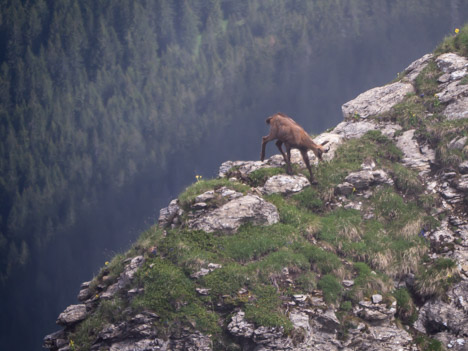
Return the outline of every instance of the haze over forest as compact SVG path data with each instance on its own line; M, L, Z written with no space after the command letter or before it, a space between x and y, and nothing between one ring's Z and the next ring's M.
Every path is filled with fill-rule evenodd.
M289 1L237 0L146 1L10 0L0 4L0 277L2 301L11 301L2 314L0 344L9 345L21 335L20 328L29 329L31 338L24 338L22 349L39 349L40 337L49 331L58 312L72 299L80 279L90 279L96 267L107 259L102 251L122 250L136 236L135 229L144 227L143 219L152 216L198 174L213 177L217 164L228 159L258 159L261 135L268 134L264 119L277 110L292 116L310 132L319 132L341 121L340 105L366 89L389 82L413 60L432 50L439 41L468 17L468 3L461 1L365 1L293 0Z

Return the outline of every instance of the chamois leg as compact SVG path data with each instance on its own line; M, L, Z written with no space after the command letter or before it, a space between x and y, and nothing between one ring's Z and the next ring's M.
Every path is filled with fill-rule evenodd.
M292 168L291 165L291 146L289 144L285 143L286 150L288 162L289 168L289 174L293 174Z
M277 147L280 151L286 163L287 168L287 172L288 174L292 174L292 171L290 161L287 156L283 150L282 146L283 142L279 140L277 140L276 145Z
M317 184L317 183L314 179L312 173L312 171L308 155L307 150L305 150L301 149L300 151L305 164L308 169L310 176L309 180L311 184Z
M262 137L262 142L261 153L260 160L263 161L265 157L265 152L266 144L270 141L274 139L269 135L267 136Z

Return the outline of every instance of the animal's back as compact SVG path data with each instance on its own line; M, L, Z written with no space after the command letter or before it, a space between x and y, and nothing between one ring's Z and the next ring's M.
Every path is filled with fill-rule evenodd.
M308 135L300 125L288 116L282 113L278 113L274 115L269 117L268 117L266 121L270 126L276 130L276 135L278 139L295 147L303 143L303 139Z

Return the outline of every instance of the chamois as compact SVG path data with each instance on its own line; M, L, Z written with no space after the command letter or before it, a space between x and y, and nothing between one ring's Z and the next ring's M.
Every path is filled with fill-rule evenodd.
M290 159L290 152L291 148L296 148L300 151L305 164L307 166L310 176L310 182L315 184L307 152L308 150L312 150L318 159L322 161L322 154L329 151L322 146L329 142L327 140L321 144L316 144L300 125L296 123L293 119L282 113L276 113L266 119L266 123L270 125L270 130L269 135L262 137L262 147L260 159L263 161L265 156L265 150L266 144L270 141L277 139L276 144L282 155L287 165L287 174L293 174ZM286 155L281 145L284 144L286 148Z

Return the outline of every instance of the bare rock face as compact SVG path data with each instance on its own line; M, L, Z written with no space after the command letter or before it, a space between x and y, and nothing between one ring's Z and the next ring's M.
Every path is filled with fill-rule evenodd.
M433 58L433 54L427 54L420 58L421 59L416 60L409 65L404 71L406 75L404 79L405 80L412 82L414 82L415 79L428 64L431 59Z
M118 292L128 285L133 279L137 271L141 266L144 262L144 256L137 256L129 260L129 261L124 268L124 271L120 275L116 283L109 286L106 291L101 294L101 299L110 299Z
M415 91L413 85L409 83L397 82L385 86L374 88L363 93L354 99L344 104L342 108L343 115L345 120L351 119L355 116L364 119L370 116L381 114L389 111L395 105L403 101L406 95Z
M87 309L85 304L79 304L75 305L71 305L69 306L58 316L57 323L58 324L65 326L70 325L85 319L87 315Z
M378 127L375 123L368 121L362 121L352 122L350 121L346 122L347 121L339 123L333 132L339 135L342 135L345 139L360 138L369 131L378 129Z
M464 57L458 55L454 53L445 53L436 58L436 62L438 66L443 72L451 74L455 72L465 71L468 66L468 60ZM459 76L460 74L455 75Z
M248 223L252 223L256 225L270 225L279 222L279 213L274 205L255 195L247 195L242 197L235 199L212 211L188 222L189 229L202 230L208 232L220 231L228 233L234 233L243 224Z
M175 199L170 202L168 207L162 208L160 211L160 215L158 221L159 226L162 227L166 227L172 224L177 216L180 215L181 210L178 204L178 201L179 200Z
M404 132L397 140L396 145L402 150L404 154L403 163L422 172L428 172L430 169L430 164L434 162L435 158L435 152L427 147L421 147L418 143L414 138L415 129Z
M468 118L468 97L465 96L456 100L452 103L447 106L443 112L444 115L450 120ZM463 93L467 93L468 95L468 90L464 90Z
M309 181L305 177L301 176L291 175L285 175L281 174L270 177L266 182L262 190L267 194L279 193L284 194L294 193L302 191L306 187L310 185Z
M418 319L415 324L415 328L422 332L433 334L440 332L447 332L455 336L468 338L468 280L463 280L450 289L447 294L448 298L448 302L442 301L441 299L429 300L420 310Z

